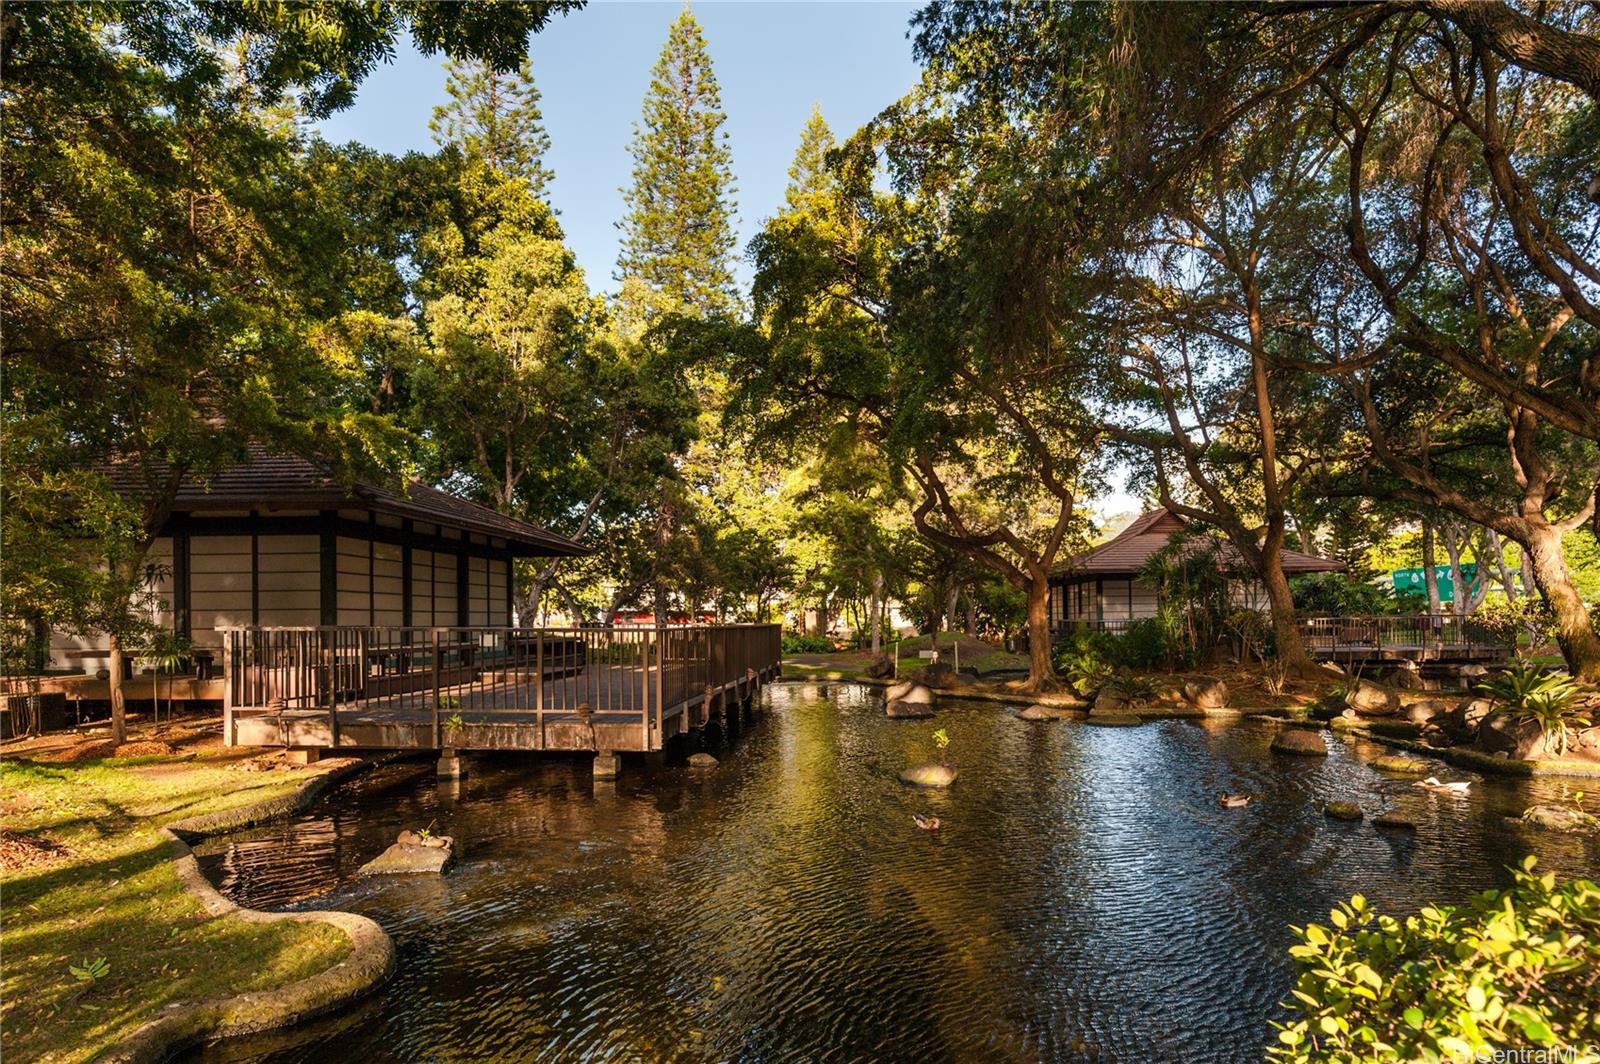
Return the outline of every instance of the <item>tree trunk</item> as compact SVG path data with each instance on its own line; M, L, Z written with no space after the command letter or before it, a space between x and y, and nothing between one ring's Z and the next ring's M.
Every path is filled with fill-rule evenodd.
M1584 602L1574 587L1563 549L1559 530L1545 523L1529 528L1528 542L1524 544L1524 563L1532 568L1535 582L1543 599L1556 616L1559 643L1572 674L1584 682L1600 682L1600 641Z
M977 634L977 608L969 588L964 596L965 610L965 632L967 636L975 638Z
M124 655L120 637L114 633L110 634L109 687L113 739L119 746L127 740L126 720L126 699L123 681Z
M1518 596L1505 558L1505 544L1494 529L1486 529L1487 535L1489 560L1493 561L1497 578L1500 582L1508 602L1514 602Z
M1049 607L1050 587L1047 574L1039 574L1030 580L1027 590L1027 621L1029 637L1029 677L1025 690L1035 693L1053 689L1058 685L1051 658L1051 641Z
M1273 626L1278 660L1294 675L1303 676L1321 671L1306 651L1300 634L1292 592L1282 566L1282 550L1285 530L1282 515L1277 515L1268 520L1268 530L1260 552L1259 573L1268 596L1270 618Z
M871 634L871 653L875 659L882 651L881 630L882 626L884 579L881 573L874 574L870 614Z
M953 635L956 631L958 600L960 592L960 585L953 581L947 592L944 616L945 621L943 627Z
M1422 551L1423 571L1429 614L1436 616L1443 611L1437 581L1437 570L1435 556L1435 529L1425 518L1422 523Z

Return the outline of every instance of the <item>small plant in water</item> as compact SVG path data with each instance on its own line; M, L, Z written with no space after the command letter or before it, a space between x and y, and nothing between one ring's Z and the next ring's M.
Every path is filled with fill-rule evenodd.
M1145 705L1154 700L1160 693L1160 686L1153 678L1123 673L1105 683L1105 688L1118 698L1130 705Z
M950 739L945 729L941 728L934 731L931 737L938 751L941 762L945 760L946 752L950 742Z

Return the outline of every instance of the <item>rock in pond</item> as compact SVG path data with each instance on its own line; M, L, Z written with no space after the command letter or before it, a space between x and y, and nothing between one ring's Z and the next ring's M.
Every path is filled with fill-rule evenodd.
M1375 817L1372 822L1377 828L1406 831L1416 831L1417 823L1409 817L1394 810L1390 810Z
M1129 707L1127 700L1108 686L1100 688L1092 704L1091 713L1119 715L1126 715Z
M1033 704L1018 711L1016 715L1019 719L1027 721L1045 721L1066 719L1071 716L1071 711L1065 707L1051 706L1040 704Z
M1579 809L1567 806L1545 805L1534 805L1525 810L1520 819L1525 824L1562 832L1585 833L1600 830L1600 821Z
M1132 727L1145 723L1141 717L1126 713L1104 712L1097 709L1089 714L1084 723L1099 727Z
M1398 755L1383 755L1373 760L1373 766L1378 770L1397 774L1406 775L1424 776L1430 774L1431 768L1428 762Z
M704 752L698 752L689 756L687 764L690 768L699 769L709 769L714 768L719 764L718 760L714 755Z
M1416 723L1426 723L1449 715L1451 708L1446 702L1438 699L1426 699L1411 704L1404 709L1403 716L1405 720Z
M358 871L358 875L409 874L442 874L453 860L453 839L448 836L426 836L410 831L402 831L395 842L378 857L364 865Z
M956 781L958 773L954 767L940 763L930 763L906 769L899 774L899 780L904 784L921 787L938 788L949 787Z
M887 700L886 713L890 718L901 719L918 719L933 716L934 693L929 688L920 684L907 683L894 685L886 693Z
M873 679L887 679L893 676L895 671L894 661L887 655L880 655L869 664L866 670L866 675Z
M1352 803L1341 801L1330 801L1324 805L1324 814L1329 818L1352 822L1362 820L1364 815L1359 807Z
M1220 709L1226 707L1229 695L1227 684L1218 678L1202 677L1185 682L1183 689L1183 696L1188 702L1201 709Z
M951 664L943 662L930 662L929 664L917 669L912 675L912 679L918 684L937 689L945 689L955 685L956 670Z
M1346 704L1360 714L1366 716L1384 716L1394 714L1399 709L1399 696L1393 689L1365 680L1357 680L1345 697Z
M1280 727L1272 742L1270 748L1273 752L1304 756L1324 757L1328 755L1328 748L1319 730L1291 727Z

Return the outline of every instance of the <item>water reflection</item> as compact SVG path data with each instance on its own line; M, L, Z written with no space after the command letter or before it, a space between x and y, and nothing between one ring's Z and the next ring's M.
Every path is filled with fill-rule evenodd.
M1593 875L1596 842L1527 832L1505 820L1538 796L1558 795L1559 783L1479 783L1470 801L1433 796L1374 772L1342 742L1325 762L1269 754L1270 725L1171 721L1128 730L1017 721L992 704L943 708L936 722L887 722L878 696L844 685L776 687L770 716L744 734L711 774L667 766L597 785L585 761L485 758L463 783L441 788L425 763L380 768L297 821L214 841L200 851L207 874L241 902L262 907L340 907L373 916L395 936L401 959L395 980L355 1013L259 1039L221 1044L198 1055L204 1060L303 1060L339 1053L359 1060L972 1060L1233 1061L1256 1058L1288 979L1288 924L1322 917L1333 903L1359 890L1392 911L1455 898L1503 880L1502 868L1532 850L1551 868ZM459 869L445 880L361 882L352 875L402 828L429 825L460 840ZM962 780L948 795L906 790L894 778L903 766L932 756L932 728L945 727ZM1414 836L1325 820L1320 808L1332 798L1403 808L1419 822ZM1218 807L1218 791L1253 791L1261 800L1240 811ZM944 823L936 836L916 829L912 812L934 812Z

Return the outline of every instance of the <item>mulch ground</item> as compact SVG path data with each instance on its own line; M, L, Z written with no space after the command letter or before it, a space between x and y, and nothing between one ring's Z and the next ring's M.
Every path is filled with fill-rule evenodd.
M0 870L7 872L16 872L70 857L73 853L69 848L47 836L16 832L0 829Z

